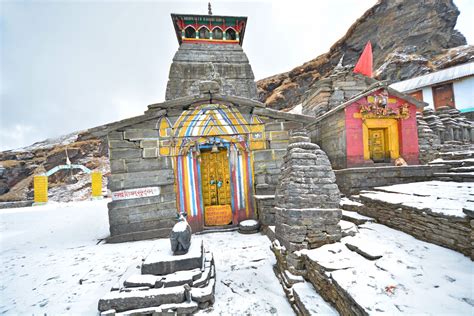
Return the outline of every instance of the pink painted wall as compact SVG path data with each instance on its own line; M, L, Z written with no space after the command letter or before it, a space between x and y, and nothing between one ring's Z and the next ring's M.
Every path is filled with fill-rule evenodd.
M360 105L357 101L350 105L345 108L345 115L346 137L346 151L347 159L346 164L348 168L364 165L363 137L362 119L354 118L354 114L359 112Z
M346 138L347 168L362 166L368 162L364 160L363 143L363 136L362 119L358 118L354 118L354 114L360 112L360 105L366 103L366 96L356 101L345 108ZM419 164L418 156L419 152L416 116L416 106L408 103L409 107L410 117L404 120L399 118L398 122L399 136L399 151L401 156L406 160L408 164ZM389 98L396 99L396 103L388 105L392 108L397 108L408 102L406 101L390 95Z
M398 120L400 155L405 159L408 164L419 164L419 153L418 136L416 116L416 106L409 103L409 109L410 117L404 120L402 119ZM405 101L397 99L397 104L402 104L406 103Z

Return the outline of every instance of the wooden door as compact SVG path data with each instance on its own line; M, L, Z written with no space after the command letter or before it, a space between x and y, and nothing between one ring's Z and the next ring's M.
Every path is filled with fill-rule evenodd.
M205 151L201 152L201 180L204 209L205 224L209 226L214 225L227 225L232 221L231 198L230 176L229 163L226 149L222 149L217 153L213 153L210 151Z
M369 129L369 144L370 158L375 162L384 162L387 158L387 148L386 133L385 129Z
M420 101L423 101L423 95L422 90L416 90L418 91L414 91L410 93L410 97L411 96Z
M433 97L435 109L438 109L439 107L446 106L455 107L455 104L452 84L451 83L438 86L432 88L433 93Z

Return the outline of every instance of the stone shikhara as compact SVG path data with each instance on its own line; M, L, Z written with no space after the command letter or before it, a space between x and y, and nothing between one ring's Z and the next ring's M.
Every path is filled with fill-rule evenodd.
M338 225L341 218L341 212L339 208L340 193L335 181L335 177L326 154L317 145L312 143L304 130L294 130L291 135L287 152L283 159L283 163L275 198L275 206L276 236L289 252L293 252L303 249L313 249L325 244L339 241L341 237L341 231Z

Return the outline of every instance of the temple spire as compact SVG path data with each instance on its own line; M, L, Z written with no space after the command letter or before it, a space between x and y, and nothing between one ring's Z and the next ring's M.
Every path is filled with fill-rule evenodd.
M212 11L211 4L209 1L208 6L208 15L212 15Z

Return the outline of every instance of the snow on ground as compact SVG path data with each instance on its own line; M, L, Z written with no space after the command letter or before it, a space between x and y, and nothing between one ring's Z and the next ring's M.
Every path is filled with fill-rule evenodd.
M474 183L470 182L455 182L433 181L428 181L424 182L420 182L394 185L374 188L378 191L364 191L359 195L369 198L384 201L392 204L396 204L400 203L407 206L422 209L430 208L432 212L461 217L464 217L463 208L474 209Z
M108 234L107 200L67 203L52 203L42 206L0 210L0 314L6 315L17 314L66 314L97 315L97 301L107 293L110 289L125 272L136 269L145 257L159 248L170 247L168 239L164 239L116 244L97 243ZM207 246L214 254L217 269L216 302L210 310L201 313L216 315L226 315L230 313L259 315L276 313L282 315L294 314L272 269L275 259L269 248L270 242L265 236L257 234L243 235L234 232L193 236L193 243L203 239Z
M468 258L457 252L416 239L409 235L379 224L368 223L359 226L359 233L353 237L345 237L338 243L323 246L317 249L304 251L311 259L328 268L333 279L354 298L356 302L366 309L371 314L380 314L391 315L395 314L452 315L473 315L474 307L474 263ZM348 249L344 243L349 243L372 255L383 255L380 259L371 261Z
M272 314L285 315L294 315L281 286L273 271L273 265L277 262L270 248L270 242L266 236L259 234L251 234L247 235L236 232L228 233L216 233L197 236L204 238L204 243L213 252L216 266L216 300L214 305L209 311L201 311L200 314L222 315L268 315Z
M356 201L350 200L350 199L346 197L342 197L344 198L341 198L340 202L340 206L347 205L357 206L361 206L364 205Z

